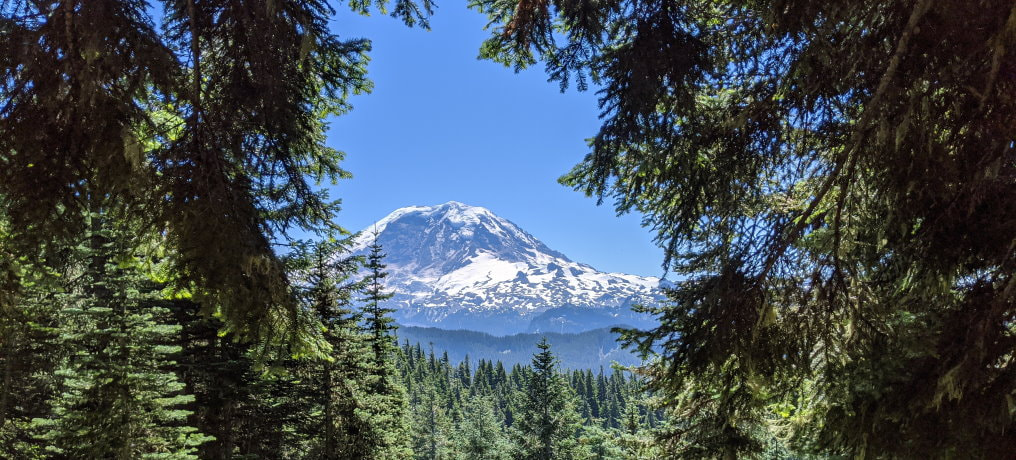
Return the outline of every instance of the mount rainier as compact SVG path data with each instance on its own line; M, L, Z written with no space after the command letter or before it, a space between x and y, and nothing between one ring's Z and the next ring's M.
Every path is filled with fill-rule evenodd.
M397 321L403 325L475 330L500 335L522 332L575 332L616 325L644 327L650 324L648 316L630 311L633 304L655 302L661 299L659 278L601 272L588 265L572 261L565 255L551 249L513 223L483 208L452 201L436 206L412 206L398 209L366 229L354 240L352 250L358 254L365 253L376 231L378 242L383 246L389 273L386 284L395 295L390 301Z

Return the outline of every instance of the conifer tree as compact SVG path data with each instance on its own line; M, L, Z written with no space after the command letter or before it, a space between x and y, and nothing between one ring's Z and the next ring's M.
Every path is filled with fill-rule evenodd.
M480 50L483 56L519 69L543 60L551 79L585 89L590 79L598 84L603 123L591 141L589 154L561 181L601 201L613 201L618 212L638 211L665 251L664 266L685 277L668 295L670 302L647 309L661 319L658 327L626 336L647 355L662 346L662 357L649 366L650 385L666 393L670 409L690 424L670 441L715 456L743 456L759 452L769 435L770 416L792 419L783 425L798 450L824 455L852 455L1003 457L1016 442L1012 397L1016 388L1012 325L1016 312L1016 261L1012 254L1016 222L1016 9L1010 0L943 1L925 0L825 1L598 0L594 1L475 0L471 3L489 16L491 35Z
M519 450L518 458L530 460L549 460L578 458L578 445L576 439L581 424L577 411L574 391L569 387L566 380L557 370L556 359L550 350L550 345L544 337L536 346L541 350L532 358L532 370L528 374L521 401L515 416L514 431Z
M109 206L140 227L162 230L179 275L203 303L213 305L238 337L271 339L307 351L317 344L303 337L288 277L273 244L292 241L291 229L323 234L330 229L337 206L315 183L349 177L339 165L343 153L324 145L325 118L349 111L348 97L372 89L365 75L369 40L339 38L328 23L335 9L323 0L169 0L157 3L139 0L67 0L46 2L0 1L0 189L12 228L11 251L18 256L31 256L41 245L68 244L84 231L82 195L110 196ZM407 24L427 27L433 4L430 0L351 1L347 5L363 15L378 10L397 16Z
M324 359L304 359L291 362L293 377L296 381L293 396L301 401L306 415L295 429L308 438L308 458L342 459L347 458L363 458L371 453L373 445L369 435L369 421L361 410L368 390L368 378L371 361L369 344L360 326L362 316L352 306L355 293L362 289L362 283L353 280L353 275L360 269L361 261L345 254L349 245L349 239L330 239L297 245L291 258L291 269L300 279L298 296L305 305L313 323L320 324L321 333L330 350Z
M60 308L54 292L58 291L57 282L53 276L34 276L30 273L19 273L13 281L19 285L12 293L9 304L0 306L0 404L0 457L28 459L42 458L45 443L33 436L31 419L45 417L50 413L50 402L57 394L58 379L54 371L65 351L58 340L57 315Z
M90 229L80 248L83 254L79 288L75 289L61 312L60 339L70 353L58 371L62 392L53 402L52 415L35 420L41 439L45 440L49 453L59 458L106 458L124 460L142 458L196 459L196 447L209 439L185 423L189 412L179 407L193 400L193 396L183 394L184 385L167 369L168 357L180 349L170 344L179 327L167 325L166 312L155 284L141 275L139 261L128 244L130 240L104 215L95 213L90 216Z
M181 350L175 356L177 373L195 399L185 407L193 412L189 419L191 425L213 438L199 447L198 458L210 460L227 460L235 458L253 458L262 459L292 457L289 451L299 450L303 447L300 442L304 435L285 428L299 424L294 420L303 418L302 405L295 404L292 385L282 376L267 375L256 368L256 351L251 344L238 341L231 334L223 333L225 326L219 319L201 314L201 306L185 295L175 295L168 306L173 316L173 323L181 327L177 343Z
M413 405L412 418L413 432L412 445L415 458L421 460L438 460L448 458L452 452L453 445L452 434L452 424L439 393L437 385L431 380L419 391Z
M594 460L601 460L625 458L621 450L618 446L611 432L601 427L602 423L595 420L588 420L582 428L579 443L582 448L583 458Z
M509 460L511 451L510 446L501 421L496 416L494 410L495 404L492 398L484 396L474 396L465 403L463 410L463 419L458 429L457 440L458 444L457 453L459 459L466 460Z
M368 271L364 283L364 297L363 316L371 353L366 395L363 407L364 417L370 423L368 436L373 440L369 458L389 459L410 457L409 444L410 440L408 424L408 403L405 389L401 382L393 360L397 351L394 320L391 315L395 310L383 304L394 295L386 290L384 281L388 274L385 269L383 248L377 240L378 233L374 233L364 267Z

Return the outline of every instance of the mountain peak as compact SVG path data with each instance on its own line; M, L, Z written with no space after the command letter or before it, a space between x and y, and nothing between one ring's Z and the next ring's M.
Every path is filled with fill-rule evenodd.
M630 275L599 272L589 265L578 263L553 250L512 222L495 214L488 209L455 201L432 206L410 206L397 209L364 231L354 245L354 252L363 252L377 231L379 243L384 247L389 273L389 287L396 292L395 301L401 304L396 316L403 324L438 325L450 315L497 311L523 319L557 307L624 307L653 295L660 279Z

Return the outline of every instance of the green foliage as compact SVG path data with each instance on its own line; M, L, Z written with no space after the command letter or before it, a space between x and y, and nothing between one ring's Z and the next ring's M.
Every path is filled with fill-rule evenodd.
M544 339L537 345L540 350L533 358L531 371L526 373L525 391L519 396L522 400L516 412L513 432L518 448L517 458L546 460L578 458L578 448L576 436L580 426L579 414L576 409L576 399L574 391L569 387L567 381L556 371L556 359L551 352L549 343Z
M498 419L495 413L495 403L492 397L476 395L467 400L463 406L462 421L459 428L457 452L460 459L465 460L506 460L510 459L511 446L505 433L502 422Z
M384 302L391 298L393 294L385 292L384 279L388 276L383 261L385 256L375 234L364 267L367 271L367 277L363 280L364 300L362 310L365 331L371 354L367 370L366 392L362 417L370 421L370 431L368 435L374 442L368 458L390 459L411 457L407 395L394 361L397 350L394 321L391 316L394 310L385 306Z
M92 215L91 229L82 247L79 284L71 290L59 317L59 341L68 351L55 373L61 390L50 401L51 413L44 418L35 418L33 423L48 452L57 458L111 458L122 459L151 458L196 459L196 447L209 439L185 423L189 412L179 407L195 399L183 392L184 386L174 373L165 369L168 356L180 350L169 342L180 327L165 323L167 310L160 305L157 286L142 277L128 241L99 215Z
M532 409L542 397L528 391L535 372L533 367L517 365L507 372L501 362L479 360L473 368L468 358L454 366L445 354L439 357L424 351L421 346L404 342L397 360L405 386L408 390L412 417L413 448L416 458L427 459L452 458L521 458L520 440L524 438L533 445L539 444L539 428L541 413ZM553 445L562 458L598 458L624 458L622 424L622 413L604 414L604 418L579 417L577 413L592 402L597 405L627 407L632 406L641 414L634 438L640 441L651 439L662 417L661 413L649 404L641 380L627 376L619 368L610 373L577 370L563 373L555 368L551 373L543 372L548 381L553 381L558 395L555 412L549 424L555 427ZM646 447L636 458L654 458L657 454L652 448ZM524 428L521 419L530 420Z
M286 458L303 437L287 428L303 415L289 397L293 390L288 381L263 372L254 364L257 353L251 344L238 342L228 334L220 334L223 327L222 321L201 314L201 306L188 298L172 300L168 307L172 314L172 323L181 327L177 343L181 350L174 355L176 372L187 385L187 392L195 397L185 408L192 412L187 421L202 433L214 438L199 446L198 457L204 459L261 459Z
M291 297L288 273L272 245L289 242L292 229L322 234L336 225L331 222L338 205L313 183L350 177L338 164L344 154L324 145L325 117L350 110L348 96L372 89L365 75L369 42L364 39L341 39L330 30L331 7L324 1L165 0L160 11L144 0L68 1L52 2L4 1L0 8L0 156L0 192L10 225L4 251L20 257L34 254L40 247L67 245L85 230L86 196L108 197L107 211L166 237L179 282L204 304L216 310L236 337L289 345L302 352L315 351L320 344L303 335L298 303ZM426 25L433 3L394 0L391 12L408 23ZM350 7L365 14L373 9L387 12L389 1L366 2L351 0ZM154 27L154 16L162 19L163 28Z
M17 295L11 297L8 305L0 306L0 368L2 372L0 379L0 457L33 459L42 457L45 444L34 437L32 419L47 416L50 412L50 400L57 395L58 380L54 373L64 350L58 342L57 305L53 294L47 294L47 290L57 284L51 275L33 281L25 280L19 274L12 281L18 285L16 290L7 291Z
M476 0L471 3L490 17L493 33L480 51L485 57L519 68L544 60L551 79L584 87L588 78L598 84L603 123L590 144L590 154L561 181L601 200L613 199L618 212L638 211L666 251L665 265L682 277L668 304L646 309L659 316L660 326L648 332L629 331L627 340L647 354L659 349L661 357L646 368L651 388L665 394L675 425L663 442L678 455L727 457L763 454L776 435L798 451L823 455L997 458L1016 442L1013 411L1016 299L1013 236L1016 232L1016 89L1012 54L1016 46L1016 9L1009 1L778 1L632 0L576 1Z

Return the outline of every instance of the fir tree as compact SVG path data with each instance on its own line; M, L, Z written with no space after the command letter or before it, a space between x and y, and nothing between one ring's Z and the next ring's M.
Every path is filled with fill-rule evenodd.
M466 460L506 460L510 458L511 449L501 421L496 416L494 411L495 403L491 397L476 396L467 401L463 409L463 419L458 429L457 438L458 446L457 451L459 459Z
M291 451L303 448L299 440L305 437L285 428L297 425L296 419L304 418L303 406L294 404L293 391L287 380L279 376L268 375L257 369L255 351L251 344L237 341L234 336L224 332L225 324L216 318L201 314L201 306L184 295L176 295L169 307L174 319L173 323L181 327L177 343L181 350L175 355L177 373L195 399L186 408L194 413L189 417L190 424L214 439L201 445L198 452L199 458L211 460L228 460L236 458L262 459L292 457Z
M193 400L193 396L183 394L184 385L166 367L168 357L180 349L170 344L179 327L167 325L165 308L154 283L141 275L138 260L123 234L116 232L104 216L93 214L91 229L81 248L84 253L80 289L75 290L61 314L60 339L71 353L57 372L61 379L62 394L53 400L52 416L34 421L49 452L58 458L106 458L126 460L140 458L196 459L196 447L209 439L185 424L189 412L179 407Z
M20 286L9 292L13 294L8 305L0 305L0 413L0 457L26 459L42 458L45 443L32 435L32 419L46 417L50 414L50 402L57 394L58 378L55 374L56 367L65 353L57 338L59 333L57 318L59 307L55 294L46 292L59 292L57 280L52 276L34 276L30 273L20 273L14 281ZM36 280L24 279L25 275Z
M365 282L363 315L371 352L371 362L368 373L367 394L362 410L369 423L369 437L373 440L369 458L388 459L409 457L408 403L405 389L401 383L393 360L397 350L395 334L396 328L391 315L395 310L384 306L384 302L394 295L385 291L386 266L383 262L385 255L375 232L364 267L367 271Z
M435 385L428 385L420 390L413 405L412 420L414 429L412 445L415 458L421 460L439 460L448 458L452 452L452 423L448 416L446 407L442 403L442 399Z
M514 431L519 450L518 458L530 460L547 460L576 458L578 451L576 439L580 425L579 415L576 410L575 395L563 376L557 372L556 359L550 350L550 344L544 339L536 345L540 350L532 359L532 371L528 373L520 406L515 415Z
M288 362L295 380L294 397L303 403L305 416L295 429L308 439L308 458L342 459L347 458L363 458L371 453L373 445L369 435L369 421L362 410L365 396L368 392L368 377L372 360L368 341L360 326L361 316L352 306L355 293L362 288L362 284L351 279L360 267L360 260L345 254L350 241L330 239L323 241L298 245L291 258L292 269L300 279L298 296L305 305L313 323L320 324L322 337L331 349L325 359L295 359Z
M582 428L580 437L578 441L583 450L583 458L591 460L601 460L625 458L621 450L617 445L611 432L601 427L602 423L595 420L588 420Z
M1010 0L950 2L928 0L719 2L703 0L621 0L579 1L473 0L473 5L489 15L491 35L480 50L483 56L519 69L544 59L551 79L585 89L590 78L598 84L603 123L591 141L589 154L561 181L603 201L613 201L619 213L638 211L665 251L665 265L686 279L669 292L670 303L647 309L661 319L659 327L626 335L643 353L662 352L647 370L653 387L667 394L669 409L689 423L671 442L693 448L708 446L710 456L746 456L763 448L770 416L792 419L786 434L798 449L822 455L953 456L994 458L1006 456L1016 442L1011 397L1016 388L1012 325L1016 307L1013 237L1016 232L1016 33L1016 10ZM780 416L771 408L795 407Z
M366 75L367 39L341 40L329 26L333 6L322 0L235 1L231 0L170 0L154 3L141 0L68 0L51 2L0 1L0 76L0 190L13 229L10 249L16 256L31 256L41 245L67 244L85 231L82 195L111 196L109 206L141 228L156 229L166 236L177 271L203 303L213 304L237 336L281 342L303 332L283 262L272 243L291 241L290 229L325 233L338 207L314 182L349 177L339 165L343 154L324 144L325 118L349 111L348 96L371 90ZM347 4L362 15L378 9L401 18L406 24L426 26L433 5L430 0L399 0L372 2L353 0ZM313 350L316 343L295 339L291 346Z

